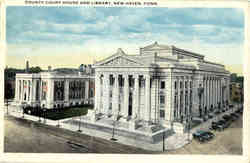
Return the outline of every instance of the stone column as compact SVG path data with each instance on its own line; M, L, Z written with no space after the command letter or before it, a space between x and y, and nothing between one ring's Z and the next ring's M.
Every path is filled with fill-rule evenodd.
M213 76L213 107L214 109L216 105L215 104L215 95L216 97L215 92L215 78Z
M229 82L229 78L228 76L226 84L227 88L226 86L227 95L227 99L229 103L230 101L230 87Z
M30 98L29 99L32 104L33 98L33 79L31 79L30 82Z
M100 76L98 73L96 73L95 78L95 104L94 102L95 109L95 113L99 113L100 111L99 104L100 88L99 90L100 86L100 78L99 80Z
M23 99L24 90L23 87L23 80L21 80L21 87L20 94L21 96L20 100L22 103Z
M216 81L216 85L217 95L216 96L217 106L218 108L219 98L218 100L219 94L219 86L218 77Z
M98 100L99 98L98 105L99 111L100 113L104 113L103 110L103 102L102 98L103 92L103 82L102 75L100 75L98 81L99 79L99 92L98 97L99 95ZM101 82L102 79L102 84Z
M207 80L208 79L204 78L204 110L206 106L207 109Z
M185 117L185 113L186 103L185 104L186 99L185 94L186 94L185 90L186 92L185 85L185 80L186 82L185 77L182 81L183 85L182 84L183 88L182 86L183 98L183 102L182 109L183 107L182 113L183 117Z
M177 105L178 103L177 110L177 118L179 121L180 117L180 94L181 96L180 89L180 81L178 77L177 81L178 85L177 83Z
M214 78L212 76L211 83L211 101L214 109Z
M210 109L211 105L211 79L209 76L208 83L208 109Z
M185 105L187 110L186 111L186 116L185 114L186 118L188 114L188 117L190 115L189 112L189 103L190 99L189 95L191 93L189 93L190 91L189 87L190 89L189 85L190 81L188 79L187 81L187 88L185 88L187 92L187 97L186 101L187 101L186 105ZM185 94L186 94L186 93L185 92Z
M84 101L87 101L87 104L89 104L89 79L86 79L85 82L85 97Z
M36 87L37 81L35 78L32 82L32 100L30 101L35 102L36 100Z
M22 85L21 80L18 80L18 100L21 101L21 89Z
M140 111L140 106L139 108L140 104L139 91L139 75L134 75L134 81L135 79L134 86L134 90L133 103L132 114L132 118L135 118L136 114L138 118ZM150 94L149 95L150 97Z
M28 80L28 101L31 101L31 91L32 93L31 89L32 91L31 87L32 85L30 80Z
M222 109L222 89L221 78L219 81L219 91L220 91L219 95L219 99L221 106Z
M150 103L151 105L150 99L151 101L150 96L151 95L150 88L150 76L151 75L147 74L145 76L146 81L145 79L145 106L146 112L145 119L148 123L151 119L151 110L150 110L151 108Z
M113 89L112 108L113 116L114 114L113 118L116 119L118 115L118 111L119 99L119 87L118 78L118 74L114 74L115 79Z
M15 81L15 101L18 101L19 99L18 95L20 94L18 94L19 84L17 78Z
M70 104L69 97L69 80L67 79L65 80L64 91L64 99L67 103L69 107Z
M110 83L109 78L110 80L109 75L110 74L106 73L104 74L103 87L103 96L104 100L103 101L103 105L104 109L103 109L105 114L106 114L107 117L109 113L109 106L110 102L109 91L110 91L109 89Z
M216 78L214 78L214 104L215 108L217 104L216 101Z
M128 115L129 98L129 81L128 74L125 74L124 79L124 100L123 98L124 102L123 111L122 115L125 117L129 116Z

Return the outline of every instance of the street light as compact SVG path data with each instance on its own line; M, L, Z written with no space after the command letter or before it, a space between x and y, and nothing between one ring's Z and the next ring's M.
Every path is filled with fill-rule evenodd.
M22 118L24 118L25 110L25 105L23 104L22 106L23 114Z
M110 140L115 141L117 141L116 137L115 139L114 136L115 122L117 121L113 120L113 127L112 132L112 136Z
M79 127L77 131L80 132L82 132L81 128L80 130L81 124L81 114L79 113L80 114L79 117L80 121L79 119Z
M41 117L41 107L39 106L37 106L37 111L39 119L38 122L41 122L40 115Z
M163 151L165 151L165 131L163 131Z
M56 127L60 127L60 123L59 120L61 119L58 119L58 123L57 123ZM58 107L57 111L58 109L57 114L61 114L59 112L59 108ZM59 116L58 115L58 117L59 117Z
M8 111L9 101L7 98L6 100L7 112L6 114L8 115Z
M45 109L43 105L43 113L44 119L44 123L46 123L46 107Z

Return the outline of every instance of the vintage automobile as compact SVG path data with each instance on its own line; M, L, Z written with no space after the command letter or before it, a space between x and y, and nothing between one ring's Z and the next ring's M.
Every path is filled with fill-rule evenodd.
M217 122L212 122L211 125L211 129L214 130L219 131L223 131L225 129L225 125L223 124L221 124Z
M225 127L223 128L228 128L230 125L231 124L231 120L219 120L218 123L223 125Z
M226 121L230 121L232 119L230 115L226 114L221 117Z
M193 138L200 142L203 142L211 140L214 136L215 135L211 132L209 131L199 130L194 133L193 134Z
M235 117L236 119L240 118L238 117L240 116L235 113L231 113L230 115L231 117Z

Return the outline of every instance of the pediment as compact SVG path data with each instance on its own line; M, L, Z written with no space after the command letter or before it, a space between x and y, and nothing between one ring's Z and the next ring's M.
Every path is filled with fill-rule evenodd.
M118 57L112 59L100 65L101 66L140 66L143 64L136 62L138 61L136 61L132 59L130 59L126 57L122 56L118 56Z
M142 48L142 49L147 50L156 50L165 49L169 49L170 47L166 45L161 45L156 42L155 43Z

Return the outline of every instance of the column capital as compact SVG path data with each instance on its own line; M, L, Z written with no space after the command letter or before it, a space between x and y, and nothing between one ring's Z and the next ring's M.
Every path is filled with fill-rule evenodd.
M114 73L112 74L114 78L118 78L118 73Z
M139 74L133 74L133 78L138 79L139 78Z
M151 75L150 77L150 74L144 74L143 77L144 75L145 79L150 79Z

